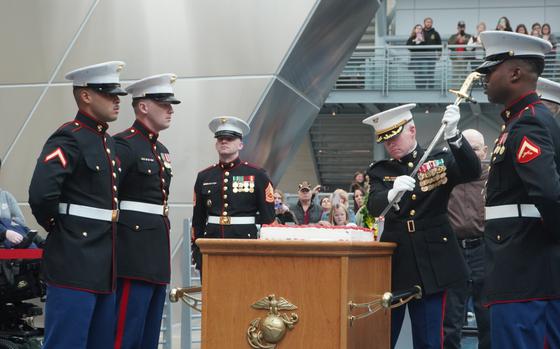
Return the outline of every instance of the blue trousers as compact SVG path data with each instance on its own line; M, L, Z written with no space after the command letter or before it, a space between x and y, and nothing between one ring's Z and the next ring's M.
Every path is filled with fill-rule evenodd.
M549 301L533 301L514 303L495 304L490 306L491 320L492 346L498 348L525 349L544 348L545 341L550 349L560 348L560 300L551 300Z
M98 294L48 285L45 309L45 333L43 349L102 349L111 348L114 342L115 306L115 294Z
M411 322L414 349L441 349L443 340L443 318L445 302L445 292L435 294L426 296L418 300L414 299L405 305L392 309L391 318L391 348L395 348L401 329L405 314L406 307L408 308Z
M114 349L157 349L159 340L163 307L165 302L166 292L166 285L159 285L137 280L125 279L119 278L117 282L117 324Z

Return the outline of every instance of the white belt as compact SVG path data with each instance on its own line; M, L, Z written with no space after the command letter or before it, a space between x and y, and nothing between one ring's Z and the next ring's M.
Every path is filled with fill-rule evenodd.
M219 216L209 216L208 219L208 223L211 224L229 225L244 224L255 224L255 217L241 217Z
M525 217L540 218L541 216L538 210L535 205L531 204L512 204L508 205L504 205L485 207L485 219L488 220L504 218Z
M117 210L104 209L81 205L63 203L59 203L59 207L58 211L60 214L64 214L86 218L106 221L111 222L116 222L118 219L119 211Z
M168 214L168 205L160 205L140 202L130 201L120 201L120 209L123 210L133 211L146 213L167 216Z

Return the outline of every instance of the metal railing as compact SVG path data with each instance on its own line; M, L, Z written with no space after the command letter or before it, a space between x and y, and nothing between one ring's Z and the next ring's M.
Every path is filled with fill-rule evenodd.
M440 91L443 95L451 88L458 88L470 72L482 62L484 55L484 50L481 46L451 45L425 45L420 47L401 45L393 45L357 48L340 75L333 90L365 90L381 92L386 95L394 91L406 91L417 90ZM557 81L560 77L560 62L555 51L546 56L543 77Z

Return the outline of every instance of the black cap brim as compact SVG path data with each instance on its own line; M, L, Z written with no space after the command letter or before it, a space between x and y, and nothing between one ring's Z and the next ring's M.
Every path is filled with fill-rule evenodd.
M177 99L173 96L165 96L167 97L155 98L151 98L154 100L161 103L178 104L182 103L181 102L181 101Z
M115 95L124 96L128 94L123 88L121 88L120 84L88 84L87 87L104 94Z
M234 137L242 139L242 135L239 133L234 131L228 130L220 130L222 131L217 131L214 136L214 138L227 137Z
M482 64L475 68L475 71L482 74L487 74L490 72L491 68L504 62L502 61L504 60L494 60L490 61L484 61Z

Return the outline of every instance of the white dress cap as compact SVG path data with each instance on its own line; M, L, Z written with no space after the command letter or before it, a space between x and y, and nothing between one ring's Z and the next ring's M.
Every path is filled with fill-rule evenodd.
M543 39L529 35L503 31L485 31L480 34L480 38L485 50L485 61L478 67L475 70L481 73L487 73L489 68L498 64L509 58L537 58L544 59L546 53L550 52L552 48L551 43Z
M65 79L73 81L73 86L80 87L91 87L96 89L101 92L111 94L126 95L126 91L120 88L120 73L126 64L121 61L111 61L80 68L72 71L66 74Z
M178 77L175 74L169 73L147 77L137 81L126 87L126 91L131 94L133 99L138 99L147 98L166 103L177 104L181 102L174 97L174 91L172 86Z
M542 100L546 100L560 105L560 83L555 82L541 77L539 77L537 84L537 92Z
M396 136L402 132L405 124L412 120L413 116L410 110L414 108L416 104L412 103L393 108L373 115L363 120L363 123L374 127L377 138L377 143L381 143Z
M214 133L216 139L221 136L230 136L242 138L250 132L250 126L244 121L236 117L232 116L221 116L213 118L210 122L209 125L210 130Z

